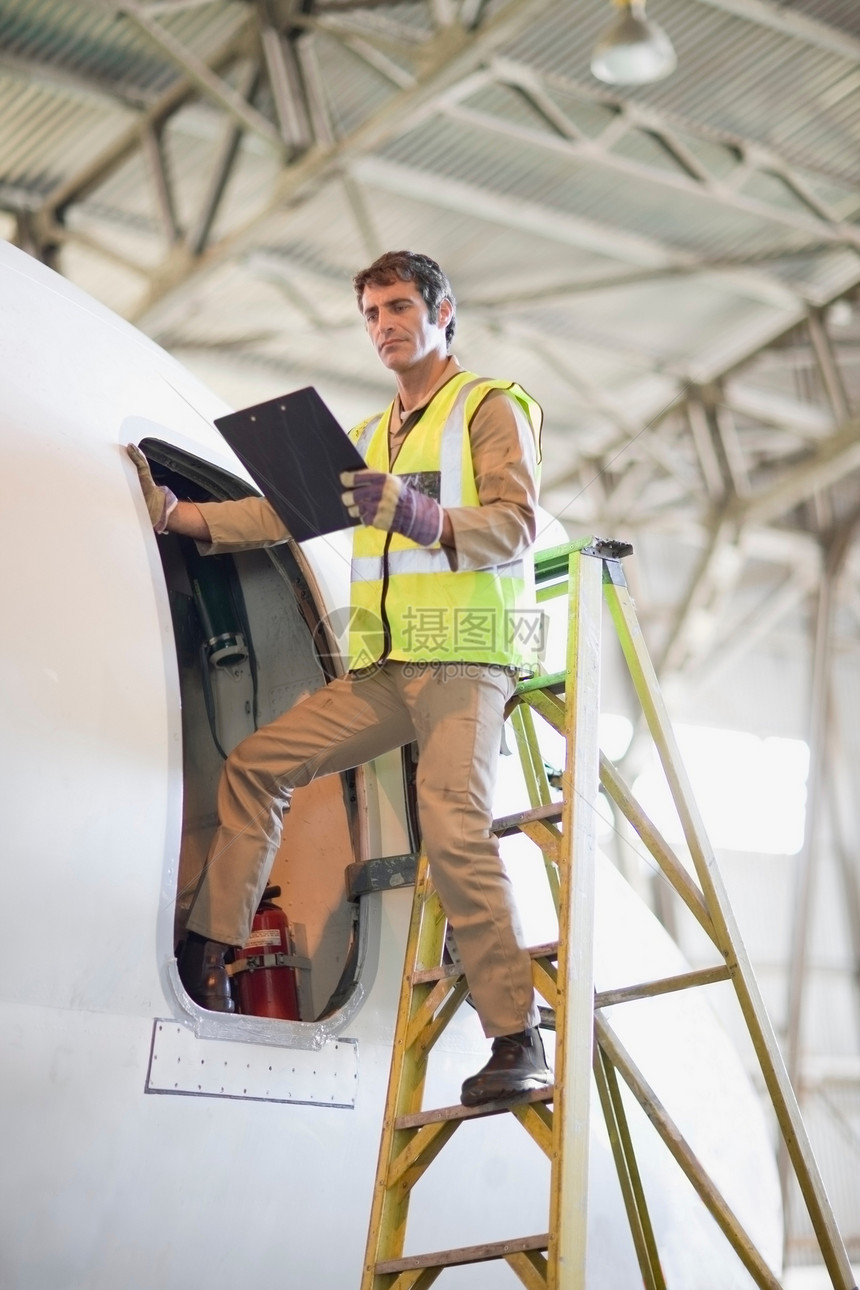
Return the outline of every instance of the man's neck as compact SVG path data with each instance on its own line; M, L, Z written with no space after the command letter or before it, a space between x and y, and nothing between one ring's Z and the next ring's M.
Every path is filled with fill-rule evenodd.
M401 409L404 415L423 405L429 398L441 379L450 360L447 354L433 354L430 359L404 371L396 373L397 387Z

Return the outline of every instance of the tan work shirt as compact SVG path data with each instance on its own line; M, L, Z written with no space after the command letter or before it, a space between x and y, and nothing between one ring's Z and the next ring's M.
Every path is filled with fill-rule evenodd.
M469 428L471 448L480 507L446 507L454 535L455 547L446 549L453 570L479 570L515 559L533 542L536 535L537 477L537 455L533 432L520 405L503 391L492 391L479 407ZM289 533L269 502L262 498L249 498L236 501L197 504L210 530L212 543L199 545L204 554L222 554L276 544L287 539ZM390 429L390 457L392 466L407 434L413 432L407 418L405 434L399 396L395 400ZM430 397L461 369L457 361L451 357Z

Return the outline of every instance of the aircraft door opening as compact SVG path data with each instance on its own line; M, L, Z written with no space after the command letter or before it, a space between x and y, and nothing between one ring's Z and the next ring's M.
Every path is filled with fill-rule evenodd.
M216 791L224 758L239 741L327 683L336 654L301 566L301 553L291 544L203 557L194 541L168 532L157 539L170 605L180 682L183 754L182 835L175 909L174 944L179 939L194 899L216 823ZM358 858L355 772L321 778L298 792L285 818L282 842L248 943L234 964L233 993L243 1014L314 1022L336 1010L348 997L357 974L359 905L347 899L343 871ZM157 439L144 439L141 444L156 478L182 499L200 502L247 496L254 491L239 479Z

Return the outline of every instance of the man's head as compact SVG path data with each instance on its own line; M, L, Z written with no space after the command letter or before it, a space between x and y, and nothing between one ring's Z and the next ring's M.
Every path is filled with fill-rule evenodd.
M409 251L386 252L366 269L355 276L353 280L359 310L364 314L364 294L367 287L390 286L398 281L413 283L427 307L429 321L434 324L438 321L440 307L444 301L449 302L451 313L445 328L446 345L450 348L455 331L456 321L456 301L449 281L437 262L424 255Z

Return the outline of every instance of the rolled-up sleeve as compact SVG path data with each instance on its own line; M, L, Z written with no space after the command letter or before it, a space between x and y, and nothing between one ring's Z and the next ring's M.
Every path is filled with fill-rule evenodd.
M280 518L266 499L258 497L249 497L240 500L211 503L198 503L198 508L207 524L211 538L210 543L198 543L198 548L203 555L233 553L282 543L290 537L288 531Z
M475 413L470 428L471 449L480 507L447 507L456 546L446 548L452 568L461 571L483 569L515 559L534 542L537 529L536 511L538 498L537 447L533 430L521 405L503 390L492 390Z

